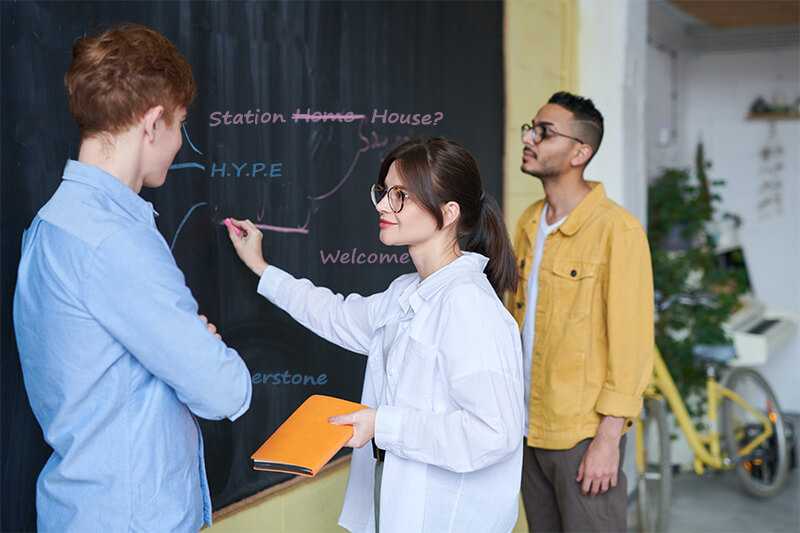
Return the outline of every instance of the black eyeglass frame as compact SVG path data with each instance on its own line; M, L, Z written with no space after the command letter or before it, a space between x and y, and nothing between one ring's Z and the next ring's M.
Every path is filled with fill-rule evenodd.
M387 197L387 202L392 212L396 214L401 212L404 206L406 199L411 195L407 191L403 190L401 186L396 185L388 188L382 185L376 183L371 186L370 195L373 204L377 207L382 200L394 190L401 192L400 208L396 209L391 200L391 196ZM376 193L380 193L380 198L376 199Z
M532 125L528 123L523 123L521 127L521 138L523 141L528 132L532 132L534 144L538 144L544 141L551 136L561 136L576 141L581 144L587 144L579 138L561 133L548 126L539 124ZM541 132L538 136L538 141L537 138L537 130Z

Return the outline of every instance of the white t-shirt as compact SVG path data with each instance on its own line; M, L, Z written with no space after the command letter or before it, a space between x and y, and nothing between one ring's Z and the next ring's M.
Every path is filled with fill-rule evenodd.
M522 330L523 372L525 391L525 427L528 428L528 416L530 401L532 358L535 336L535 326L538 291L538 276L543 254L544 244L548 235L554 232L566 219L565 217L548 226L546 218L548 206L545 202L541 213L539 227L536 238L532 267L528 281L528 291L526 312Z

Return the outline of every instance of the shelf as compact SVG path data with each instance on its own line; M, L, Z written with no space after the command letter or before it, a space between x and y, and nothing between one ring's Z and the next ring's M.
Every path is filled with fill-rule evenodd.
M749 113L746 118L749 120L764 120L769 121L792 120L800 120L800 112L766 112L764 113Z

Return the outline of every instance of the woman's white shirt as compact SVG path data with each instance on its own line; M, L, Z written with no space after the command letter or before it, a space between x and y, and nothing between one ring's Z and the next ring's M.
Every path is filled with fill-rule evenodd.
M524 411L521 344L517 324L504 308L483 272L488 259L479 254L468 252L423 280L416 273L400 276L383 292L365 298L353 293L346 298L269 265L262 275L257 291L316 334L351 351L369 356L361 402L377 409L374 440L386 453L381 492L380 531L384 533L418 531L509 532L516 523L521 472ZM374 532L374 461L370 445L354 450L340 525L353 532Z

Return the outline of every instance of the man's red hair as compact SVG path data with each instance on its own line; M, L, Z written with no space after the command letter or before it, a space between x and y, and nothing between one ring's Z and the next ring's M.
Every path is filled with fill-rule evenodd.
M166 123L172 124L175 110L180 107L188 107L195 95L196 88L190 65L185 58L167 38L150 28L136 24L124 24L94 36L78 38L73 47L73 59L65 78L70 112L78 125L82 139L101 133L117 134L131 127L151 108L160 105L164 106Z

